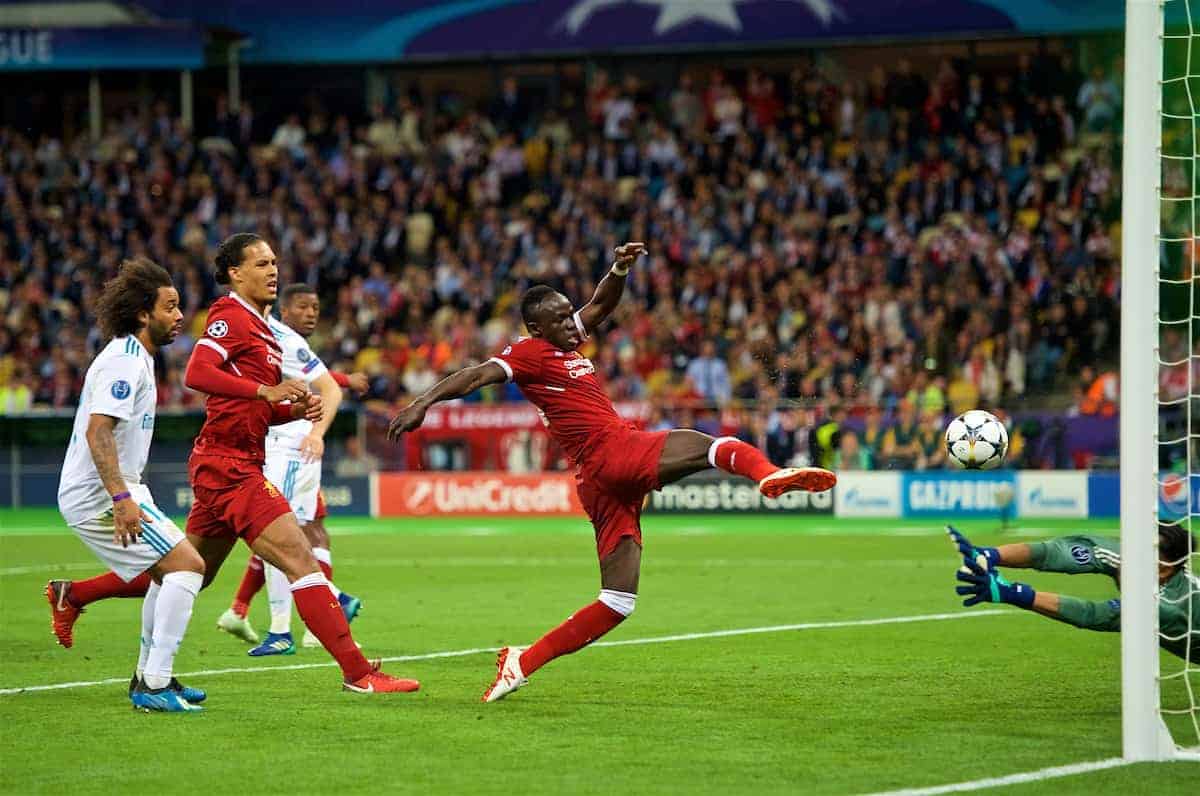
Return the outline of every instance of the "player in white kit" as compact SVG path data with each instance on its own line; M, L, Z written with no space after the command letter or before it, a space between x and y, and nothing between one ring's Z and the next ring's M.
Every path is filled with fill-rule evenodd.
M314 288L305 284L292 284L281 290L279 301L281 321L269 317L268 324L283 353L282 371L285 379L301 379L323 398L324 415L319 423L301 420L271 427L266 442L266 463L263 472L271 482L279 486L314 548L314 554L323 568L331 562L327 538L317 522L324 435L335 417L342 398L341 388L321 360L309 347L306 336L312 332L319 316L319 302ZM271 626L266 638L247 653L252 656L289 655L296 651L291 630L292 597L287 578L278 570L263 562L251 561L250 567L263 567L271 617ZM218 627L243 638L253 634L247 619L230 608L218 619ZM342 593L330 580L330 586L350 621L362 606L360 600ZM306 632L304 646L319 646L319 641Z
M205 692L180 685L173 675L173 664L203 580L204 562L179 528L156 507L149 490L142 482L154 429L157 396L154 357L160 347L174 341L183 326L178 294L167 271L145 258L124 261L116 278L106 284L95 308L102 332L110 340L88 368L74 421L73 431L60 477L58 507L67 524L111 571L127 582L148 571L152 580L143 603L140 652L129 694L134 707L148 711L177 712L198 711ZM70 599L60 581L51 581L46 592L52 603Z

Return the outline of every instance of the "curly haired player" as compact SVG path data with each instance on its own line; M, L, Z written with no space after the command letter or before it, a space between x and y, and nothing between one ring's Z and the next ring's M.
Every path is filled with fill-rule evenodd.
M160 512L142 479L153 436L157 398L154 355L178 336L182 323L178 293L165 269L142 257L124 261L116 277L107 283L96 305L99 325L108 342L88 367L60 480L58 501L61 514L77 535L111 571L95 580L126 589L133 580L145 584L139 657L128 695L136 708L159 712L193 712L206 695L202 690L183 687L173 676L173 663L187 628L205 569L203 560L174 523ZM45 592L51 606L53 630L64 647L71 647L71 624L81 609L73 603L67 581L50 581Z

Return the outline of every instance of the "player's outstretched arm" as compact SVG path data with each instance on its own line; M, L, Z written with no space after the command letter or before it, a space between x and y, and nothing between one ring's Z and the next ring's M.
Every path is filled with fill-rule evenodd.
M436 403L463 397L486 385L504 383L507 379L507 374L501 366L492 360L477 365L462 369L442 380L410 403L391 421L387 434L388 440L397 440L401 434L419 428L429 407Z
M1035 611L1044 616L1081 628L1102 631L1115 631L1120 629L1120 604L1118 600L1102 601L1091 601L1050 592L1038 592L1026 584L1008 581L999 571L984 569L982 562L966 560L956 574L957 581L956 594L965 597L963 605L968 607L982 603L1004 603Z
M979 563L981 557L986 563L985 569L991 570L999 566L1022 568L1034 566L1030 545L1021 543L1002 545L998 547L984 547L975 545L963 534L951 525L947 525L946 529L951 541L956 547L965 562L972 561Z
M610 271L600 282L591 300L578 311L579 319L588 334L600 325L617 307L622 296L629 269L646 250L645 244L638 242L630 242L618 247L615 251L615 261Z

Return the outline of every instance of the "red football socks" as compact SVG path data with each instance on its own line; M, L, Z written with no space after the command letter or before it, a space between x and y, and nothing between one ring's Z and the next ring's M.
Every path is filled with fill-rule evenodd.
M99 600L109 598L125 598L144 597L151 582L151 576L145 572L127 583L114 573L109 572L89 579L72 582L68 598L72 604L80 608Z
M318 566L320 567L321 571L327 580L332 582L332 568L330 564L320 560L318 560Z
M296 608L308 628L335 659L341 668L346 682L353 682L361 678L371 671L371 666L356 645L341 607L329 589L328 583L320 573L313 573L297 580L290 585Z
M769 461L764 454L752 445L732 437L723 437L715 440L709 452L709 460L712 465L727 472L743 476L757 482L780 469Z
M232 609L238 616L245 618L251 601L265 583L265 578L262 560L257 556L251 556L235 596Z
M550 631L522 653L519 661L523 675L528 676L555 658L575 652L608 632L624 620L624 616L601 602L596 601L580 609L557 627Z

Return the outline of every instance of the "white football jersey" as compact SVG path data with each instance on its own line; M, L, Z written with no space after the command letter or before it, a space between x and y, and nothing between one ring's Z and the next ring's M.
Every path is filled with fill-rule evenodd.
M99 476L86 437L90 415L97 414L115 417L114 437L121 474L127 485L139 485L147 462L154 429L157 395L153 359L135 337L127 336L112 339L92 362L87 371L74 421L72 434L60 477L58 500L60 511L68 524L77 524L92 520L111 509L112 501Z
M281 366L283 379L301 379L310 384L329 371L316 354L310 349L304 337L271 315L268 319L268 326L279 344L283 353ZM284 424L271 426L267 440L268 456L272 450L294 450L311 430L313 425L311 421L301 419Z

